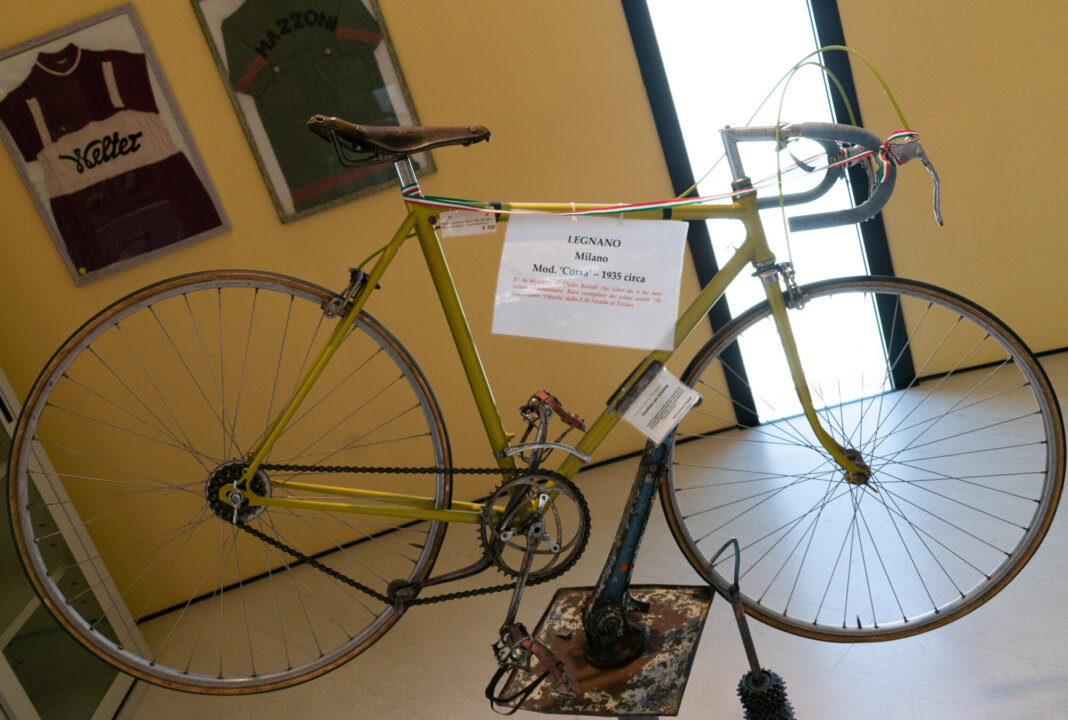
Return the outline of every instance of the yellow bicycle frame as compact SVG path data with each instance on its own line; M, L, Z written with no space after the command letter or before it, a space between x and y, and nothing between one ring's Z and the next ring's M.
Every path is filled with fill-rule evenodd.
M344 339L402 245L414 235L418 240L498 467L505 470L516 468L514 457L505 454L512 436L506 433L435 229L439 208L406 201L408 215L379 256L329 338L302 379L289 402L271 424L263 439L248 455L249 464L238 483L221 488L220 497L224 502L237 485L250 505L364 514L421 520L478 523L484 510L482 504L453 502L448 508L435 507L434 499L290 481L273 481L280 488L332 498L317 500L256 495L250 481ZM583 455L591 456L620 419L617 406L653 363L664 364L701 321L748 263L769 271L762 273L766 293L803 411L821 444L850 477L861 473L819 423L807 386L771 253L757 207L755 190L736 195L730 204L700 204L672 208L672 220L738 220L746 227L745 241L681 314L675 324L673 349L651 351L630 374L574 448ZM603 209L604 205L510 203L492 207L505 213L517 211L556 213ZM409 160L396 163L407 197L420 197L417 180ZM578 473L584 462L578 454L569 454L556 470L569 479ZM627 212L627 218L654 220L664 219L663 209Z

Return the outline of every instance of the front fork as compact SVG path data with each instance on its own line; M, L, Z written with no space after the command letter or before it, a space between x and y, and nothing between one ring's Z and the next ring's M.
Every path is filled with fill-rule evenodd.
M860 459L856 451L845 449L824 429L816 412L805 376L788 314L788 304L780 283L780 275L785 274L787 289L785 295L789 300L789 307L800 307L804 300L793 280L793 269L787 264L777 264L771 260L764 263L755 263L757 276L762 280L797 396L801 403L804 414L812 430L820 444L844 471L847 483L867 485L870 477L870 470Z
M843 449L822 426L815 409L805 376L787 310L788 306L780 280L784 279L790 308L800 308L805 300L795 283L792 265L788 263L777 263L767 241L751 181L742 171L735 145L728 143L728 158L736 178L731 187L737 194L737 203L748 204L750 212L744 216L748 244L752 244L752 262L756 276L761 279L797 395L808 423L820 444L844 471L844 480L854 484L867 484L871 471L860 461L856 451Z
M583 615L583 623L586 634L586 659L592 666L608 669L623 666L642 654L645 642L645 632L641 624L628 617L628 613L648 611L648 604L630 595L629 586L638 549L658 487L667 471L668 450L674 437L674 432L659 445L647 443L610 553ZM855 451L842 448L823 427L815 410L802 367L787 310L804 301L793 284L792 269L771 260L754 263L764 286L799 400L807 420L820 443L844 471L844 481L856 484L867 484L871 473ZM779 280L784 273L786 278L786 300Z

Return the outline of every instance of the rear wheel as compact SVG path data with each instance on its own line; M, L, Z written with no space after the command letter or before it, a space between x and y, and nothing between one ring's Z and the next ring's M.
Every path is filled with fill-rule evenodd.
M753 616L789 632L825 640L880 640L910 635L947 623L986 602L1017 574L1038 547L1053 517L1063 482L1065 455L1061 414L1049 382L1034 356L1006 326L981 308L947 291L898 278L862 278L826 282L802 288L807 304L789 314L820 421L856 464L871 470L868 484L851 482L817 442L798 405L766 302L729 323L694 358L683 379L704 397L678 428L663 504L674 536L694 567L721 590L733 579L731 572L708 568L708 560L732 536L742 544L742 601ZM884 371L858 371L849 353L859 331L841 320L855 310L870 311L882 307L882 330L872 330L888 358ZM752 388L739 361L742 350L767 347L758 360L779 365L784 386Z
M391 580L418 581L428 576L442 542L445 524L347 513L231 504L220 500L218 491L241 476L249 449L264 435L335 324L321 308L334 294L296 279L257 272L223 271L184 276L146 288L109 307L75 333L50 361L28 397L13 442L9 497L18 552L40 596L63 625L90 650L137 677L173 688L213 693L240 693L285 687L327 672L362 651L389 629L400 615L384 597ZM325 497L287 486L294 481L416 495L443 509L450 501L449 448L439 408L425 379L403 347L371 317L362 314L250 484L257 493L273 497ZM276 467L285 464L305 466L417 466L443 469L427 474L307 472Z

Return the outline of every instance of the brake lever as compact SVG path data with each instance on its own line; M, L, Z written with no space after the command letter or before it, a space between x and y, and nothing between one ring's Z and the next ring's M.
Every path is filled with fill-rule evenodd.
M939 226L944 226L940 203L940 182L939 177L933 165L918 141L914 141L894 148L893 152L901 165L912 159L918 159L924 166L931 176L934 186L933 201L935 218Z
M928 171L932 178L934 186L934 191L933 198L935 218L939 226L943 226L943 219L940 204L940 183L938 175L933 165L930 161L927 155L923 152L921 147L920 153L918 158Z

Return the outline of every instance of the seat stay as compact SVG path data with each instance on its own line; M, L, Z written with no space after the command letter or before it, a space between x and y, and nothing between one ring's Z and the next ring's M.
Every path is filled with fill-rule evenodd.
M272 421L261 440L246 454L249 464L242 473L242 481L247 489L252 487L250 482L297 411L355 323L363 307L402 245L410 236L415 218L410 214L400 226L391 241L383 250L364 283L355 294L344 315L339 321L301 379L289 401Z

